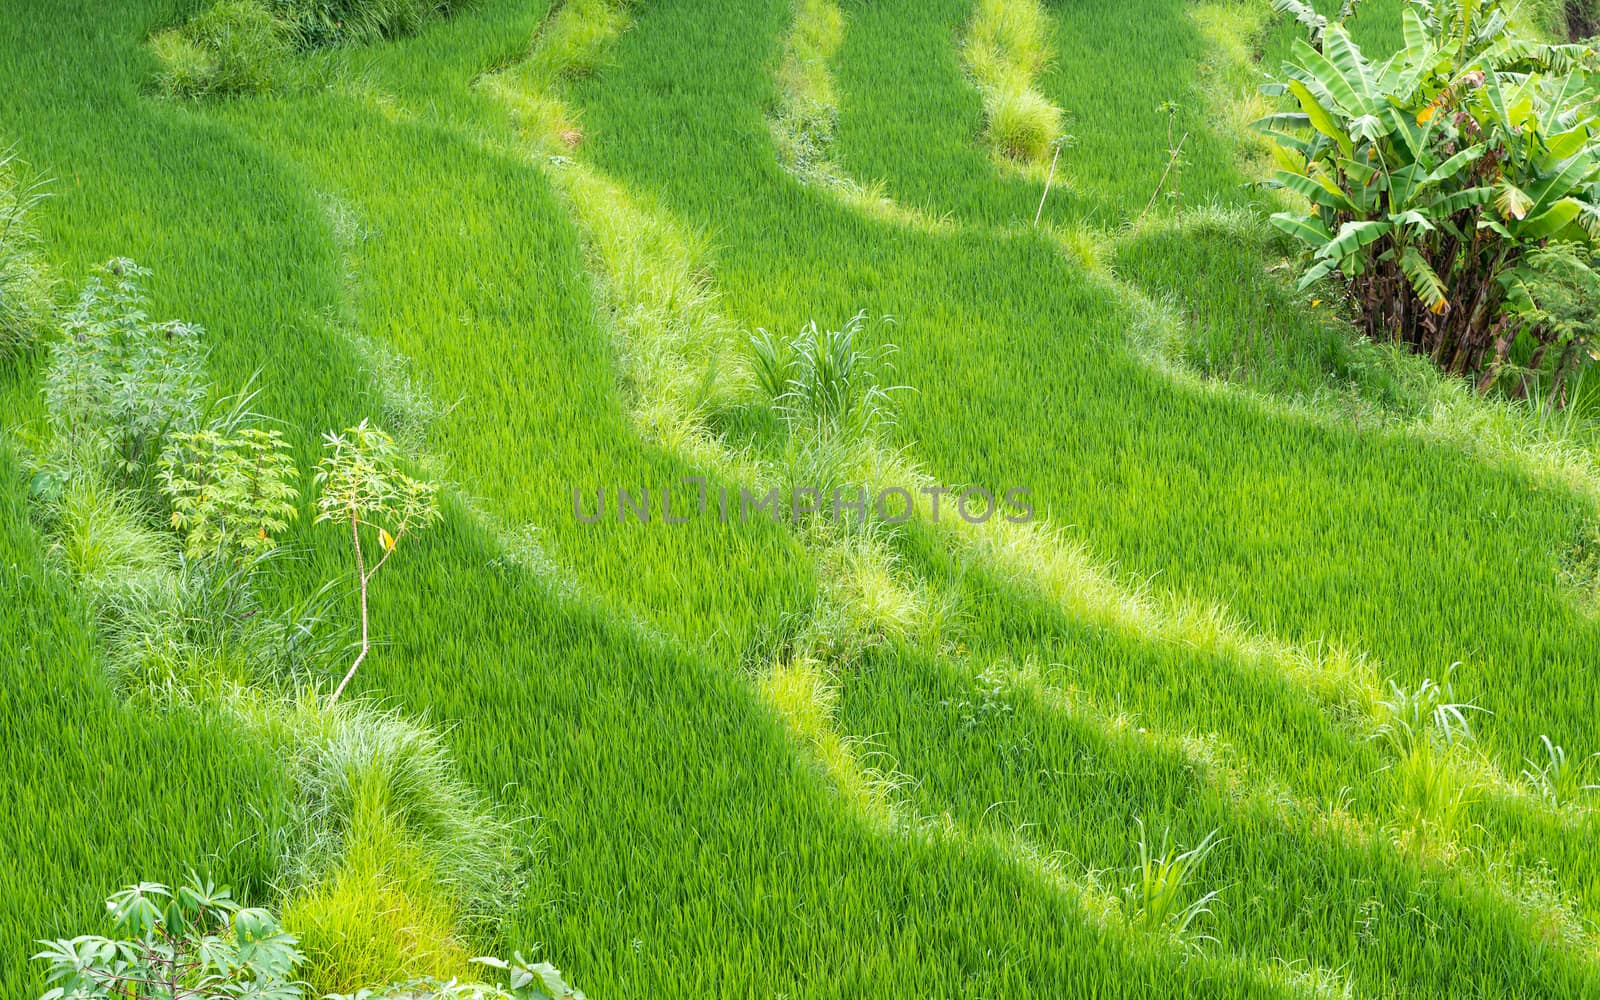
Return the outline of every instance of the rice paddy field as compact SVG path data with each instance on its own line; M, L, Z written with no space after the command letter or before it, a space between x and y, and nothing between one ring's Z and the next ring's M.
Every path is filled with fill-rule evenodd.
M104 899L123 885L202 872L280 915L307 955L305 996L473 971L466 957L520 951L550 962L589 997L1596 997L1600 986L1600 694L1595 542L1600 484L1587 417L1477 396L1412 356L1358 339L1340 309L1293 288L1293 250L1267 224L1256 89L1302 30L1261 0L471 0L392 34L286 55L295 81L250 95L173 96L159 39L200 14L193 0L0 0L0 146L46 196L29 210L35 254L63 316L99 263L127 257L147 269L148 315L198 324L211 406L239 391L288 444L306 500L252 586L263 620L315 606L322 638L273 671L249 648L172 639L181 667L150 679L124 608L134 572L187 579L156 518L68 481L57 510L40 502L56 324L0 363L0 997L35 998L47 989L36 941L103 932ZM351 662L356 599L348 533L316 520L310 501L324 434L365 420L393 434L410 474L439 483L439 521L404 538L371 588L372 650L336 708L318 707ZM791 412L762 396L759 342L802 348L810 325L844 331L880 370L883 418L851 427L826 455ZM718 502L837 479L906 491L912 517L854 529L819 518L717 516ZM933 517L934 486L1025 491L1032 517ZM1354 23L1363 45L1398 45L1401 3L1370 0ZM649 493L653 517L618 516L619 490Z

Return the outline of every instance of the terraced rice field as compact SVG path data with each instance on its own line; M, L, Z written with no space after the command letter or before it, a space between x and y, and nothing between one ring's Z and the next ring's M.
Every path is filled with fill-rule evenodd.
M1600 995L1600 817L1587 793L1553 794L1538 778L1547 735L1577 767L1600 748L1600 633L1593 587L1573 583L1571 548L1593 530L1600 487L1586 444L1513 405L1484 399L1354 335L1328 306L1293 291L1288 247L1266 227L1249 94L1298 32L1261 2L943 0L478 0L405 36L333 52L315 83L277 94L177 101L155 93L151 34L194 13L179 0L0 0L0 134L51 193L35 212L45 259L70 291L113 255L149 267L150 314L202 325L214 396L251 384L309 481L326 431L370 419L400 439L413 471L444 483L442 523L411 539L373 591L374 649L345 696L437 732L454 777L511 826L524 865L486 921L443 916L452 954L537 952L591 996L1122 996L1579 997ZM91 930L115 888L196 868L309 922L328 882L295 882L280 832L296 824L297 774L222 699L141 695L111 668L117 641L33 500L47 352L34 350L0 370L0 741L0 996L44 991L33 942ZM893 418L851 441L837 473L917 498L909 521L852 531L805 519L716 517L718 498L791 486L820 467L758 390L751 333L839 329L862 312L861 343L884 353ZM348 538L303 515L259 584L265 609L291 608L334 579L341 622L351 605ZM1180 891L1180 907L1216 893L1186 930L1139 900L1141 830L1151 848L1216 843ZM1393 708L1427 679L1449 682L1473 737L1436 754L1410 752ZM1020 165L1000 147L996 90L1016 85L1074 137ZM932 516L932 485L1027 491L1032 518ZM974 36L987 17L1026 26L1038 56L975 69ZM1357 24L1371 45L1394 43L1400 4L1374 0ZM615 516L618 489L651 495L651 521ZM1181 136L1180 200L1157 192ZM428 889L394 876L387 886L426 914ZM675 504L709 506L679 525L659 505L668 486ZM362 907L328 920L393 934ZM354 987L331 959L312 990ZM316 671L331 686L349 660L342 645Z

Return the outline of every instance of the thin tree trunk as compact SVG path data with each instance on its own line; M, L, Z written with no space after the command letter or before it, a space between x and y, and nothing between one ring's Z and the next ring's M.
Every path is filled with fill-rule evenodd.
M358 655L330 698L329 705L335 704L368 653L369 646L368 597L368 577L365 571L363 555L359 535L359 522L356 512L351 510L352 542L355 553L358 572L361 627L361 647Z

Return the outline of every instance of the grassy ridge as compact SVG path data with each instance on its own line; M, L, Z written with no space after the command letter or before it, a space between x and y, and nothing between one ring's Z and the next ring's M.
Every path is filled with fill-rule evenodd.
M1085 331L1074 316L1117 314L1072 280L1049 249L1021 235L962 236L956 254L899 230L881 237L915 262L893 271L847 219L818 204L801 220L783 180L740 190L731 180L712 194L692 182L718 148L729 158L717 174L741 181L752 169L733 154L758 124L750 108L740 120L729 97L760 87L759 56L745 56L731 38L750 33L711 16L691 22L679 11L653 13L655 28L625 37L637 54L629 69L599 82L589 103L591 128L604 109L603 135L635 136L626 147L602 143L606 163L663 192L670 202L718 227L728 245L717 268L722 288L752 322L768 322L791 301L844 311L838 283L812 280L824 256L873 271L874 309L899 312L904 377L922 389L904 421L922 456L984 455L946 479L1000 480L994 471L1037 469L1041 453L1080 482L1079 491L1052 484L1049 500L1057 519L1081 521L1098 548L1162 571L1166 589L1225 597L1259 625L1309 639L1330 635L1377 654L1384 672L1403 678L1438 670L1436 591L1464 590L1477 596L1445 607L1472 608L1471 642L1483 648L1482 610L1530 591L1557 620L1579 622L1555 582L1552 556L1510 581L1481 574L1485 563L1517 572L1526 550L1550 552L1583 509L1574 499L1533 492L1516 474L1485 471L1453 453L1390 434L1363 435L1264 412L1248 402L1174 385L1089 347L1108 338ZM1533 726L1561 721L1568 732L1578 732L1583 694L1571 687L1566 708L1554 708L1540 674L1506 669L1506 662L1528 662L1516 617L1502 619L1506 659L1494 661L1495 684L1471 687L1474 699L1497 702L1496 742L1526 741ZM1480 514L1438 525L1432 512L1481 505L1488 495L1521 506L1525 545L1502 532L1476 533L1471 553L1429 542ZM991 279L984 314L962 309L957 297L980 282L966 273L1003 255L1019 298L998 295ZM692 167L665 144L643 144L643 119L678 121L695 138ZM1008 333L1032 328L1041 314L1067 321L1062 337L1044 343ZM1581 622L1576 630L1542 637L1560 658L1568 644L1594 641ZM1387 585L1353 587L1345 565L1384 574ZM1417 539L1375 561L1368 550L1377 540ZM1405 604L1419 579L1436 589L1420 606ZM1029 358L1026 369L984 363L983 357ZM1218 681L1204 698L1228 699L1234 692ZM1513 769L1527 744L1502 750ZM908 161L928 160L927 134ZM1296 744L1283 741L1277 759L1290 759ZM660 48L668 37L679 44L675 58ZM690 107L717 109L710 117L691 117ZM1072 428L1071 436L1050 438L1051 428ZM1344 512L1333 525L1323 519L1329 509ZM1297 554L1292 560L1270 561L1273 552ZM973 334L952 344L948 330ZM696 84L664 87L667 78Z
M1061 983L1108 994L1288 995L1348 977L1362 992L1580 995L1594 983L1580 946L1544 943L1532 912L1483 875L1487 859L1554 863L1558 883L1594 911L1585 814L1569 825L1520 800L1477 807L1465 842L1485 857L1407 859L1388 839L1403 802L1361 726L1274 660L1244 662L1175 616L1159 634L1082 618L928 531L899 538L900 576L957 594L965 626L944 654L896 641L837 669L838 702L823 724L912 777L885 827L858 812L740 668L761 638L814 607L824 566L781 528L579 526L569 516L570 485L667 483L704 467L637 423L624 297L608 287L586 206L564 202L550 162L472 81L519 58L545 11L491 3L373 56L325 94L182 110L138 96L149 69L138 40L172 12L153 4L99 30L89 8L23 16L18 46L0 46L0 73L32 72L50 85L0 101L0 132L25 136L28 158L72 182L45 220L56 260L73 277L91 260L122 251L158 268L161 309L207 324L222 385L264 369L262 408L287 420L306 463L316 431L395 404L372 360L405 353L418 386L447 406L421 428L428 460L462 484L445 523L382 586L374 624L387 641L359 684L410 713L457 724L448 738L466 774L512 812L538 816L551 883L536 887L501 933L507 947L535 940L591 994L994 993L1044 995ZM1053 520L1122 566L1119 598L1153 590L1159 615L1190 597L1227 606L1270 637L1366 650L1383 674L1411 680L1463 655L1462 692L1496 710L1485 741L1510 773L1545 729L1576 745L1591 711L1577 666L1593 657L1597 635L1554 582L1554 551L1586 513L1577 498L1404 435L1327 426L1153 372L1126 344L1135 306L1063 259L1053 239L994 227L1033 211L1037 187L993 171L953 45L966 6L852 5L837 70L845 167L964 223L946 235L887 224L793 178L771 147L774 72L794 13L783 3L654 3L572 93L582 134L575 152L647 210L710 233L713 283L734 325L782 330L867 310L895 313L910 455L945 480L1032 486ZM212 746L191 719L131 720L98 679L89 630L42 566L11 475L6 544L30 581L24 605L50 627L93 707L77 744L89 760L117 760L122 732L138 723L191 774L217 773L227 800L273 802L271 766ZM1107 902L1130 855L1133 814L1193 841L1215 826L1230 838L1207 878L1229 886L1205 955L1129 931ZM99 856L112 834L59 830L62 862L4 892L3 933L16 940L80 927L104 889L226 843L239 816L192 801L188 840ZM1151 0L1132 39L1091 17L1056 8L1058 56L1042 87L1069 111L1093 82L1155 43L1188 57L1136 60L1131 102L1186 87L1199 43L1176 3ZM1108 222L1137 210L1164 161L1165 137L1137 130L1133 154L1080 124L1069 195L1046 208L1058 222ZM1259 297L1207 293L1208 260L1158 237L1125 252L1127 268L1192 290L1188 309L1218 326L1252 320ZM338 540L301 530L306 559L279 581L285 601L341 567ZM80 713L37 697L5 715L32 739ZM1186 192L1227 191L1237 176L1221 155L1186 179ZM119 781L129 815L166 815L160 791ZM548 561L508 558L508 529L530 524ZM246 848L225 869L259 886L271 860ZM26 372L8 381L8 415L34 408ZM79 794L92 787L86 766L65 774ZM1 965L8 993L27 973ZM113 121L126 142L102 151Z

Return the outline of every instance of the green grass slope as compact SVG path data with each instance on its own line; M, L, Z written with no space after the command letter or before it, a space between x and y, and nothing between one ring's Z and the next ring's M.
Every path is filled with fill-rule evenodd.
M849 2L836 58L841 167L946 223L925 229L886 221L784 171L771 138L776 70L795 9L780 0L651 0L587 73L513 75L553 13L544 3L485 0L415 37L349 53L324 87L292 95L177 106L151 96L147 34L182 14L173 3L33 5L7 0L0 77L0 132L56 181L43 224L53 263L72 280L115 253L154 268L157 311L204 324L215 381L232 388L260 370L259 409L281 419L303 468L314 462L319 431L371 416L407 432L420 465L453 482L446 519L382 580L374 601L378 648L352 690L443 726L462 774L511 814L535 818L539 875L485 950L535 943L591 996L1297 995L1586 996L1600 989L1593 924L1600 902L1591 810L1551 810L1511 780L1543 734L1590 753L1600 630L1559 578L1558 554L1593 515L1589 500L1526 469L1388 422L1363 423L1152 365L1135 332L1154 297L1226 355L1239 328L1266 329L1305 388L1361 358L1263 270L1272 249L1167 213L1110 246L1111 271L1086 267L1030 221L1039 184L997 168L979 140L980 101L959 66L967 3ZM761 430L707 404L722 442L696 449L639 420L641 316L657 273L617 275L595 203L575 203L570 160L629 197L623 224L660 219L703 237L698 277L733 331L890 313L903 408L892 444L941 482L1028 487L1060 537L1021 534L1010 549L923 526L887 539L886 589L943 596L956 610L938 642L887 629L859 653L814 666L769 662L775 641L828 607L840 570L807 533L776 525L577 523L572 487L659 485L695 475L738 488L740 461L760 462ZM26 511L26 473L12 456L0 470L7 673L0 710L9 750L0 846L19 862L0 877L0 994L29 995L28 942L88 927L105 892L195 863L267 896L278 864L261 838L286 796L275 764L203 714L122 705L101 667L100 640ZM1167 161L1163 99L1194 108L1186 204L1251 205L1235 141L1200 115L1207 41L1177 0L1139 0L1113 18L1070 3L1050 6L1054 62L1038 83L1078 136L1045 214L1054 226L1114 229L1138 215ZM1372 692L1441 675L1455 660L1457 692L1494 713L1477 721L1489 775L1449 772L1468 795L1441 844L1417 835L1415 785L1372 738ZM1203 886L1221 890L1200 947L1130 925L1117 899L1137 858L1135 818L1187 845L1221 831ZM484 83L499 71L520 86L559 89L582 136L553 158ZM288 604L344 568L341 538L301 522L267 601ZM39 421L35 369L21 364L4 376L5 428L22 435Z

